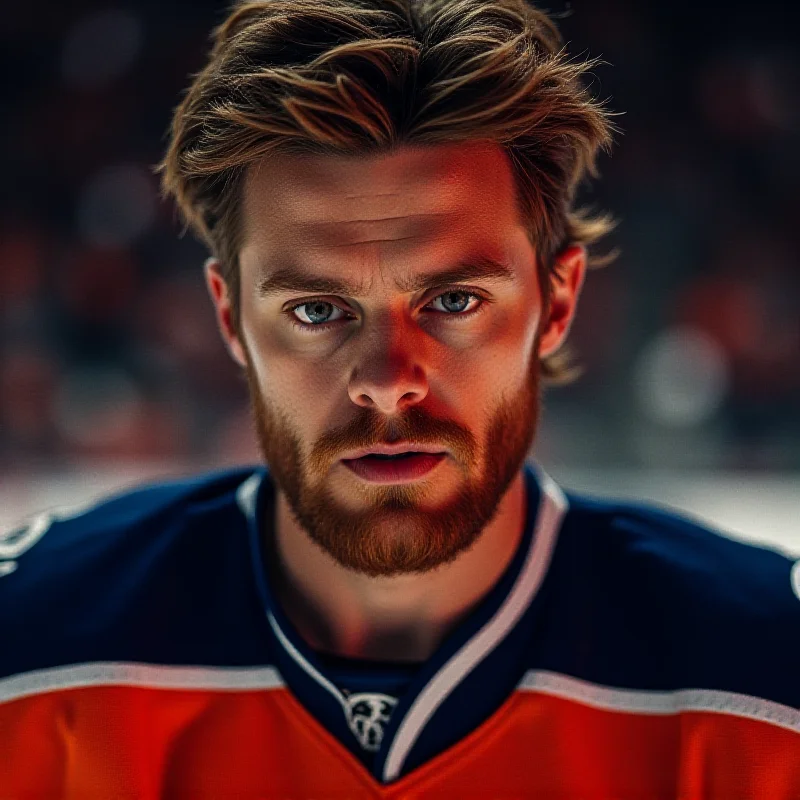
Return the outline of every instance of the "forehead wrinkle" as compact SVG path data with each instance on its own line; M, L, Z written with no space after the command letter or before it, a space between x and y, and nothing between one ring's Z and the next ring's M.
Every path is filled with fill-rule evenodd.
M450 210L363 219L312 221L298 221L292 224L299 236L319 247L335 247L376 242L404 241L410 239L417 239L424 241L441 238L455 225L463 220L463 212Z

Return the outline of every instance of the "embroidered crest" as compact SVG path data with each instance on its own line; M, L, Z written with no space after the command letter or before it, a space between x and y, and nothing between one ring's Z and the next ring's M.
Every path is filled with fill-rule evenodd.
M0 532L0 577L10 574L16 570L18 566L16 559L36 544L49 529L53 520L53 516L47 513L39 515L29 524L6 533Z
M98 503L94 498L90 500L58 510L54 510L37 514L27 523L8 532L0 532L0 577L10 574L16 570L18 566L17 559L33 547L52 527L53 523L75 518L95 507Z
M361 746L367 751L374 752L379 749L383 736L385 726L388 722L391 713L397 703L397 699L386 694L365 692L352 694L346 697L345 711L349 727L358 740Z

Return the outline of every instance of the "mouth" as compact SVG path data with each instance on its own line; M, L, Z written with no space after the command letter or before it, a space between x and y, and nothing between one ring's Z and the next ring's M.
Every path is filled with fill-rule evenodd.
M371 454L353 459L344 459L343 464L352 472L362 479L372 483L404 483L421 479L430 472L445 459L447 453L433 453L409 451L404 453L391 455L379 454Z
M435 444L428 445L413 441L398 442L393 444L385 443L377 443L370 447L355 449L342 453L339 458L343 461L354 461L366 458L374 458L380 460L401 460L405 458L411 458L428 455L439 455L446 454L446 448L437 449Z
M356 460L368 459L385 460L400 460L418 455L422 455L422 453L413 451L409 451L404 453L392 455L376 454L369 454L358 459L353 459Z

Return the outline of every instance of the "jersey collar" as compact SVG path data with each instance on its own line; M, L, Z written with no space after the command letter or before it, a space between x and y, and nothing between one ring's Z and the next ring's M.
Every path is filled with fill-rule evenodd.
M407 690L398 700L374 757L372 776L381 783L394 782L465 737L492 715L513 691L526 669L526 658L536 617L538 591L547 572L568 501L560 489L539 466L526 462L523 466L527 501L524 533L514 558L491 591L418 670ZM274 645L275 663L290 690L307 710L355 755L360 746L347 724L348 707L346 698L325 673L325 667L303 640L275 600L264 568L263 545L256 520L271 522L274 518L275 487L267 469L261 468L242 484L237 494L238 504L247 517L256 581Z

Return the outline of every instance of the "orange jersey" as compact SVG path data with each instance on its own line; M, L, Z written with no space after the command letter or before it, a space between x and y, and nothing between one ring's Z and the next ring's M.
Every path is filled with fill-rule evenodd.
M275 488L267 469L238 470L132 491L70 517L43 517L0 540L0 799L85 798L517 798L619 800L694 798L796 800L800 797L800 566L778 552L730 540L674 513L638 504L602 502L563 492L539 468L525 464L527 507L524 535L514 559L495 587L425 663L414 667L328 659L308 648L271 594L261 536L274 519Z

